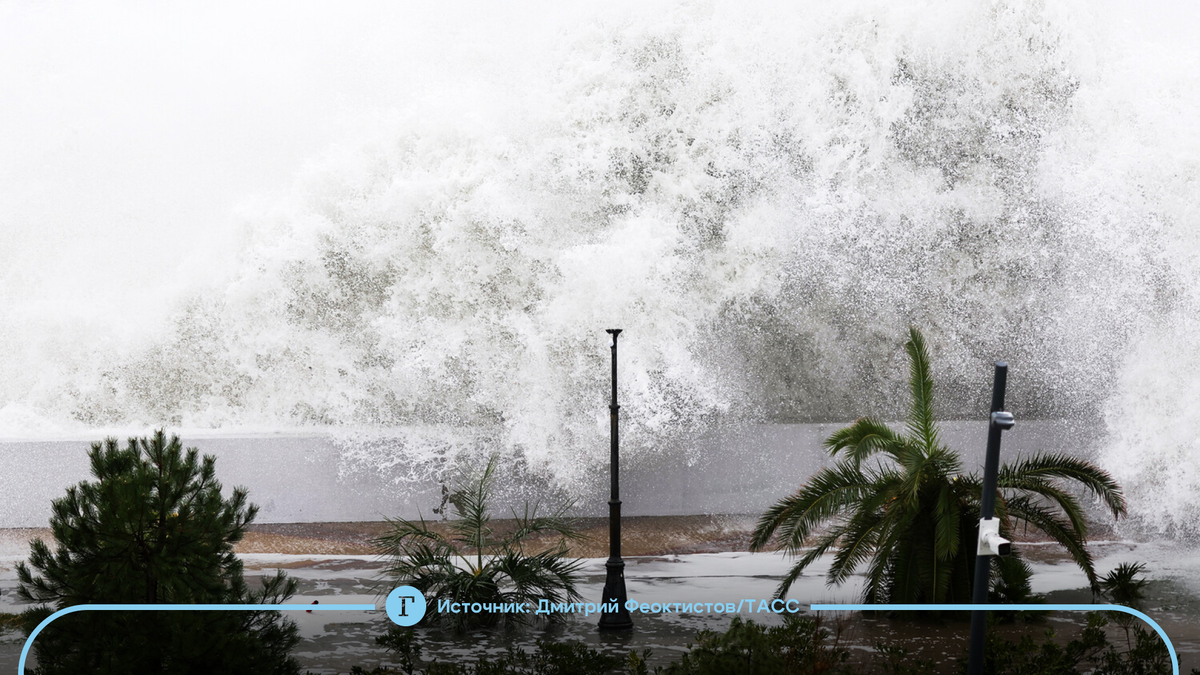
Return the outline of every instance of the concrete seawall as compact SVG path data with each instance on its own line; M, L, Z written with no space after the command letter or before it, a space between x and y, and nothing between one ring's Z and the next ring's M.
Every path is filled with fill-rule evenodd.
M758 513L775 500L795 490L814 472L830 461L820 444L839 424L755 425L697 437L679 444L683 450L622 458L622 511L629 516ZM226 487L248 487L252 501L260 506L259 523L375 521L385 516L413 517L429 513L441 500L441 486L433 481L399 482L383 471L347 470L339 445L323 434L211 435L183 438L184 444L217 456L218 477ZM48 521L51 501L62 496L68 486L89 478L88 440L42 440L0 441L0 528L45 527ZM1004 458L1010 460L1023 451L1054 450L1090 457L1098 438L1076 422L1037 420L1020 422L1004 439ZM963 452L967 470L981 463L986 431L984 421L944 423L943 441ZM503 475L498 488L497 516L507 515L509 507L539 497L536 477ZM607 467L598 468L594 484L577 496L579 515L606 515Z

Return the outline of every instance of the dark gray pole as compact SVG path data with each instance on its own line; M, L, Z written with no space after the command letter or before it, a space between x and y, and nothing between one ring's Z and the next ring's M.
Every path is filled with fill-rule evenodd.
M627 630L632 628L632 622L629 611L625 606L627 595L624 577L624 564L620 554L620 533L621 503L619 496L619 437L617 393L617 339L622 329L607 329L606 332L612 335L612 388L610 410L610 433L611 439L610 456L611 490L609 503L610 519L610 555L606 563L606 580L601 601L606 608L617 602L616 611L603 611L598 626L602 630Z
M1012 427L1012 416L1003 413L1007 371L1007 363L1000 361L995 363L994 383L981 498L981 519L990 519L994 517L1001 438L1002 430ZM986 611L972 611L968 675L982 675L986 632ZM973 590L973 604L987 604L992 555L977 554Z

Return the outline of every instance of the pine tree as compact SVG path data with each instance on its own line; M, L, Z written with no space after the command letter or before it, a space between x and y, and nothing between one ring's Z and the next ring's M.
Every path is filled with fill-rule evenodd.
M56 550L39 539L32 542L29 562L18 564L19 598L42 605L25 613L27 633L54 610L85 603L175 604L280 602L295 592L295 582L279 572L258 591L249 591L233 547L258 512L241 487L227 499L222 498L213 456L199 457L197 449L183 450L179 438L157 431L152 438L131 439L123 450L114 439L92 445L89 455L94 482L85 481L68 489L64 498L53 501L51 523ZM296 675L300 665L288 654L298 641L296 624L273 611L133 611L76 613L56 620L38 635L35 646L39 675L66 673L186 675L204 673Z

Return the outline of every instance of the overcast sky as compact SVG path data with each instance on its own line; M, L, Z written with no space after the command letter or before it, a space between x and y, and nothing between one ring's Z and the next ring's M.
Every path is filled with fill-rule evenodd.
M335 143L355 143L409 100L449 83L460 89L485 90L493 82L514 80L514 70L557 32L553 3L527 3L522 13L500 14L484 2L475 7L414 4L405 8L390 2L326 3L303 7L301 3L164 5L148 3L21 3L0 3L0 195L0 297L15 295L71 313L130 308L162 297L212 271L212 262L231 253L238 208L283 193L301 168ZM144 266L122 273L141 277L137 282L99 278L93 266L98 259L115 268L128 267L128 255L158 255L165 270L151 274Z

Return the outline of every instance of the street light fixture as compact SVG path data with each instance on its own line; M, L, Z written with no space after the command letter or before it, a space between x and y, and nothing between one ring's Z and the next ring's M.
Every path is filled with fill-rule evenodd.
M986 604L990 578L992 556L1007 556L1011 551L1011 542L999 536L999 519L994 517L1001 438L1001 432L1010 429L1016 424L1013 415L1003 410L1007 375L1007 363L998 360L995 364L993 394L982 487L979 530L977 543L976 562L973 590L973 604ZM978 610L972 612L968 675L981 675L983 671L986 630L986 611Z
M612 355L612 388L610 410L610 426L611 446L610 451L611 491L609 503L610 533L610 555L605 565L606 571L606 580L601 601L606 609L616 603L615 611L603 611L599 623L599 630L630 630L633 626L630 614L625 605L627 597L624 575L625 566L620 554L620 532L621 502L619 496L619 450L617 388L617 340L622 329L606 329L612 337L611 349Z

